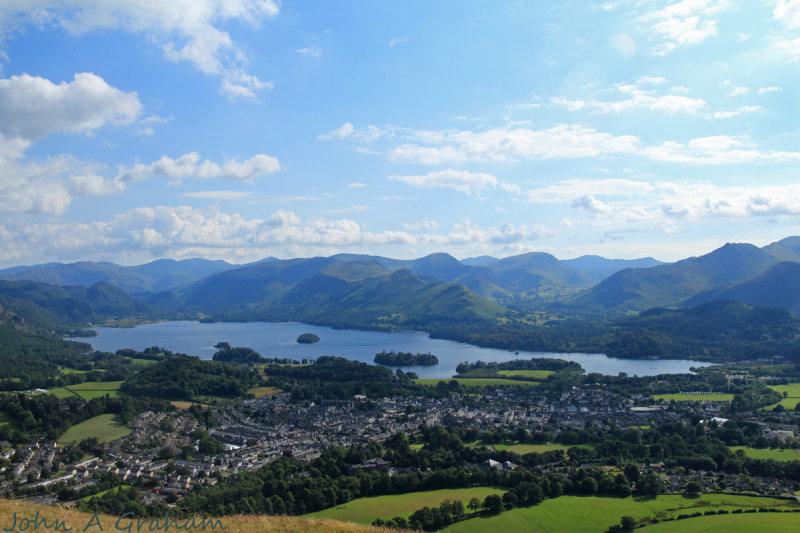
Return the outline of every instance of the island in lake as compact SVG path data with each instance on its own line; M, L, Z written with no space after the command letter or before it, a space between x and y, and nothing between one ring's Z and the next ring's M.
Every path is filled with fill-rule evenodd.
M319 342L320 338L316 334L310 333L304 333L299 335L296 342L303 344L314 344Z
M414 354L406 352L389 352L383 351L376 354L374 360L375 363L388 366L431 366L439 363L438 357L429 353L427 354L420 353Z

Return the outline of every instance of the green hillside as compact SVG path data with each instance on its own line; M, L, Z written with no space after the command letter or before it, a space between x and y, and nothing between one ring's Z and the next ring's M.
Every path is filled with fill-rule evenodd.
M572 308L640 310L677 304L702 291L706 291L717 285L749 279L761 273L780 261L752 244L728 244L706 255L652 268L622 270L566 303Z

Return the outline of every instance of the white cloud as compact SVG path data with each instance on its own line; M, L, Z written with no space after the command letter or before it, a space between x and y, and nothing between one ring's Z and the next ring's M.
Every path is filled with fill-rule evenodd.
M751 91L748 87L737 86L728 94L731 96L738 96L742 95L747 94Z
M395 47L395 46L408 43L410 39L410 37L403 37L399 38L394 38L389 41L388 45L391 47Z
M207 191L199 191L183 193L183 196L202 199L223 200L229 200L243 198L250 196L251 192L243 191L217 190L211 190Z
M674 114L680 112L695 113L706 105L705 100L672 94L656 96L653 91L647 91L640 88L638 84L618 83L614 86L617 92L625 96L623 100L608 101L592 100L588 101L580 100L573 100L563 97L554 97L549 100L553 103L565 107L571 111L590 110L602 113L618 113L634 109L646 109ZM657 83L652 80L665 80L661 78L648 78L643 82L652 84ZM640 78L637 83L642 83L644 78Z
M270 85L263 82L255 83L256 78L246 82L241 79L251 75L243 73L242 69L246 61L244 52L223 28L231 20L257 27L263 19L277 16L281 4L274 0L174 0L162 2L146 0L117 0L110 2L87 0L10 0L0 5L0 20L10 20L12 15L37 24L61 26L72 34L81 35L97 30L121 30L132 33L142 34L160 44L164 57L173 62L187 61L204 73L221 76L223 80L223 92L231 96L246 96L248 91L266 88Z
M637 79L637 84L645 84L660 85L666 83L667 79L663 77L655 76L642 76Z
M403 228L407 231L417 232L422 231L430 231L438 229L440 226L439 221L433 220L424 219L414 223L402 223Z
M93 173L85 174L73 175L69 177L69 183L72 194L79 196L95 196L113 194L124 190L124 184L115 180L108 180L97 174Z
M117 191L119 186L112 181L107 181L97 174L100 166L85 163L69 156L61 156L51 157L41 161L20 162L13 158L0 157L0 213L26 213L56 215L63 214L72 201L73 196L85 195L108 194Z
M778 0L776 6L773 11L774 18L779 21L787 27L791 29L800 28L800 0Z
M118 178L123 181L140 181L156 177L163 177L176 179L193 178L208 178L227 179L239 181L250 181L258 177L279 171L280 167L277 158L263 154L257 154L244 161L229 160L221 165L207 159L202 161L199 153L191 152L174 159L164 155L157 161L148 165L138 164L128 169L121 169Z
M611 179L593 180L573 179L561 181L555 184L545 186L526 191L526 198L532 203L564 203L573 201L585 196L640 196L648 194L653 190L653 186L647 182L624 179Z
M348 137L353 134L354 128L351 123L347 122L340 127L329 132L318 136L319 140L339 140L344 139Z
M37 140L55 133L79 133L89 134L105 125L131 125L141 113L142 106L136 93L125 93L109 85L100 77L91 73L76 73L72 82L56 84L44 78L24 74L0 80L0 133L7 138L19 138L29 140Z
M761 88L758 90L758 94L760 95L769 93L774 92L780 91L783 89L780 87L775 86L771 86L769 87Z
M355 182L348 184L347 188L363 188L367 187L367 184L359 182Z
M590 195L584 195L572 201L572 207L586 212L593 216L601 216L606 215L612 212L612 208L601 201Z
M282 210L262 219L221 212L217 208L197 209L186 206L158 206L132 209L109 220L83 224L53 220L35 224L23 219L5 219L0 225L0 262L20 261L28 257L39 258L42 250L47 250L50 260L85 259L89 258L106 259L121 255L143 261L158 257L202 257L244 261L256 260L269 255L301 256L329 254L349 249L373 250L379 246L430 246L436 249L464 247L469 250L485 247L496 249L554 236L554 232L544 226L503 224L493 227L484 228L467 221L454 225L450 232L432 233L440 227L436 221L424 220L414 224L406 224L404 230L368 231L349 218L301 220L294 212Z
M336 140L340 140L348 138L357 142L368 143L374 142L382 137L392 136L394 128L391 126L384 127L382 128L371 124L363 128L355 128L351 123L347 122L340 127L324 134L318 135L318 139L326 141Z
M666 181L653 183L632 180L568 180L528 191L527 196L532 203L567 203L574 209L585 212L595 222L611 224L640 223L661 223L678 220L693 221L722 218L735 220L749 217L800 216L800 184L782 185L726 186L705 183L677 182Z
M310 48L307 47L296 50L297 54L298 53L305 56L309 56L319 58L322 56L322 51L317 48Z
M727 0L682 0L645 15L641 20L649 24L652 31L664 40L650 51L655 55L664 55L671 52L677 48L699 44L709 37L717 34L717 20L710 17L726 9L731 3Z
M256 95L254 91L273 88L273 82L265 82L253 75L248 74L242 70L234 70L224 73L220 91L233 100L240 99L245 99L256 100Z
M389 154L390 160L401 161L412 161L430 164L440 164L446 162L482 161L486 160L505 161L519 158L542 159L595 157L624 153L634 153L638 151L640 142L637 137L628 135L617 136L580 125L560 125L544 130L534 130L522 128L508 130L504 129L494 129L482 132L451 130L428 132L418 138L436 146L421 146L417 144L403 144L392 149Z
M488 187L497 187L498 181L494 176L484 173L478 173L466 171L448 170L431 172L425 175L409 176L391 176L390 178L396 180L405 182L416 187L427 189L435 187L440 187L451 188L468 194L472 194Z
M764 107L760 105L753 105L751 106L743 106L739 108L738 107L738 111L744 113L748 113L759 112L764 110Z
M516 226L509 223L504 223L497 227L485 229L473 224L469 219L455 225L452 232L443 236L438 236L428 239L431 243L444 246L476 245L480 244L505 245L553 237L556 233L549 228L539 225L522 225Z
M776 46L783 52L785 53L789 60L793 62L797 62L800 58L800 37L788 40L780 40L776 42Z
M685 144L674 142L666 142L661 145L645 148L642 152L645 156L655 160L696 164L709 164L714 165L744 163L756 161L785 161L800 160L800 152L770 151L761 151L751 144L746 136L734 137L722 135L694 139Z

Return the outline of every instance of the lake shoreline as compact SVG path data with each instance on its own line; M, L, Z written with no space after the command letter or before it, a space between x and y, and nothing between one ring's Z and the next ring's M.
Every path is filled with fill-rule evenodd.
M404 367L418 374L420 378L449 378L456 374L455 367L461 362L502 362L516 359L553 358L578 362L587 373L596 372L607 375L617 375L621 372L631 375L647 375L689 373L692 367L708 366L712 363L681 359L650 359L646 360L611 358L603 354L520 351L516 352L505 349L479 346L456 341L431 337L428 333L417 331L388 332L341 329L299 322L238 322L163 321L127 328L97 326L93 328L98 336L73 339L91 345L96 350L113 352L119 349L128 348L140 350L152 346L159 346L177 353L184 353L211 360L217 342L228 342L233 346L250 347L265 357L286 357L298 360L326 355L334 355L371 364L376 353L386 351L435 354L440 360L440 364L427 367ZM300 344L296 342L298 335L311 332L320 337L320 342L315 344Z

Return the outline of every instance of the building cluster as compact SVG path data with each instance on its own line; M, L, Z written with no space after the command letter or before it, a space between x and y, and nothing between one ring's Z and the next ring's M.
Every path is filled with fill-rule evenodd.
M547 398L528 388L506 388L468 396L451 395L445 398L405 397L370 399L361 395L345 401L325 400L291 403L288 393L213 406L214 427L206 428L187 412L142 414L130 423L131 432L127 437L105 444L105 455L70 464L64 456L64 447L52 442L35 443L16 448L2 442L5 481L0 483L0 493L35 494L43 501L55 501L59 488L67 487L75 493L89 492L107 471L117 475L123 482L150 489L144 501L172 500L198 484L214 485L232 472L254 470L283 456L311 461L330 445L349 447L387 439L396 431L412 435L429 425L475 429L482 433L503 431L508 434L521 428L533 434L546 427L557 432L593 427L599 430L638 428L687 417L675 404L653 404L646 399L628 399L608 391L573 388L554 398ZM751 490L770 494L787 489L777 480L748 479L711 473L667 471L658 465L641 465L659 473L667 491L681 491L689 480L699 481L704 488L728 491ZM797 435L798 426L763 421L754 414L754 420L761 424L767 437L784 443ZM204 432L226 445L224 451L208 456L199 452L197 432ZM719 404L703 401L696 412L710 421L719 411ZM352 466L353 472L389 468L385 461L374 458L371 462ZM483 468L514 469L517 465L489 461ZM47 496L41 496L47 486L53 488Z

